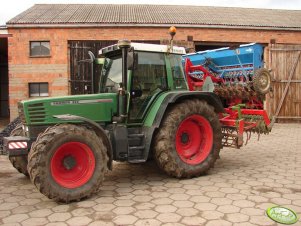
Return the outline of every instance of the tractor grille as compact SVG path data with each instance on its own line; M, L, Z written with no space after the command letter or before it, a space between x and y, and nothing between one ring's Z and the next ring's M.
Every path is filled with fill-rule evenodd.
M26 124L26 122L24 112L23 104L20 102L18 102L18 112L20 119L22 123L22 124Z
M32 104L28 105L28 111L30 122L35 123L44 122L46 118L46 113L45 108L43 103L38 103L36 104Z

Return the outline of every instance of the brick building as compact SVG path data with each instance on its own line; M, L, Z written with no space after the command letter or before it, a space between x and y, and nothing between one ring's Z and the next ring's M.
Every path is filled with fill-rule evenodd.
M295 56L301 44L301 11L213 7L189 6L126 5L52 4L34 5L34 6L7 22L8 33L13 36L8 38L9 86L9 107L11 119L17 117L17 102L22 99L40 96L52 96L73 94L89 92L87 85L89 78L82 74L87 72L89 67L81 60L89 58L88 49L97 55L97 50L103 46L114 44L120 39L128 39L142 42L159 43L169 38L168 27L172 25L177 27L176 40L183 40L183 45L192 45L195 51L243 43L257 42L265 45L265 60L269 68L273 69L275 86L275 98L267 104L271 112L275 112L284 86L283 82L289 74L291 67L288 61L294 62ZM297 82L293 84L284 102L289 102L287 98L297 98L296 106L282 106L279 116L301 118L301 93L301 87L300 78L294 78ZM271 61L276 62L282 57L286 58L285 72L277 72L278 65L273 65ZM283 54L292 53L291 59L277 53L277 48L283 50ZM296 73L301 70L299 55L298 57Z

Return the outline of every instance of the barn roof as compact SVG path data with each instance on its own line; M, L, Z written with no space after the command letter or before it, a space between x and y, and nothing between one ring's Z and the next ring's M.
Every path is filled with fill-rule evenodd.
M182 27L213 27L230 28L253 29L288 30L301 30L301 10L295 10L261 9L221 7L195 6L155 5L112 4L37 4L7 22L7 27L55 27L59 26L63 27L108 26L166 26L174 25Z

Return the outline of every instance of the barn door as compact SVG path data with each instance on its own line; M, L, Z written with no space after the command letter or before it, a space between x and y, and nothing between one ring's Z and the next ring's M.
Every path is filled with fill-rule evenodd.
M102 48L116 43L118 41L68 41L70 52L70 89L72 95L83 94L90 94L96 92L97 84L98 80L94 80L94 85L95 89L92 92L92 79L91 75L93 74L98 75L100 72L100 68L96 67L92 67L90 59L89 52L90 50L97 58L98 54L98 51Z
M270 64L270 68L272 69L273 81L272 87L274 91L272 96L269 97L267 101L267 109L270 114L274 115L274 121L286 122L294 120L301 120L301 45L294 45L274 44L269 46L270 54L269 60Z

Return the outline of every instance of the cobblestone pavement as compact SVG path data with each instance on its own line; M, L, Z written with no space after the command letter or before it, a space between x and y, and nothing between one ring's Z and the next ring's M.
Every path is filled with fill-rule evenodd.
M101 191L94 196L82 202L67 204L58 204L41 195L26 177L18 173L10 164L6 156L0 156L0 224L9 225L145 225L203 225L214 226L241 225L245 226L256 225L278 225L264 214L268 207L275 205L283 205L296 211L300 217L301 211L301 124L276 124L271 134L267 136L261 136L260 142L254 134L248 145L239 150L223 149L221 155L214 168L206 175L198 178L183 180L171 178L158 170L154 163L150 162L145 164L134 165L123 163L115 163L113 171L108 174ZM295 225L301 225L300 219Z

